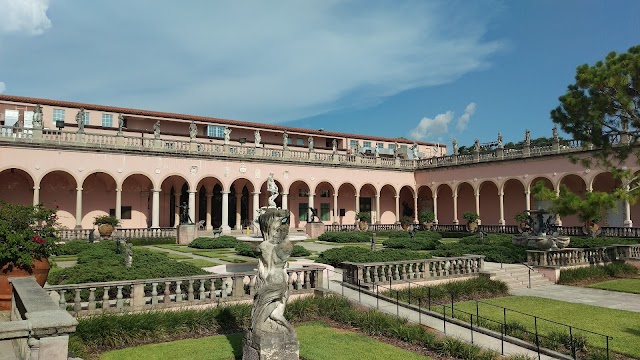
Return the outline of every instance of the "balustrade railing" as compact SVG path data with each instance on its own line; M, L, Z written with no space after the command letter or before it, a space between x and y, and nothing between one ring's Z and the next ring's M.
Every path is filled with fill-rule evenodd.
M176 237L177 233L175 228L122 228L114 230L112 237L133 238L167 238ZM85 240L89 239L93 232L94 236L95 229L62 229L56 231L57 236L62 240Z
M407 281L426 281L434 279L478 275L484 266L484 256L480 255L466 255L468 256L442 258L436 257L430 259L397 261L391 262L363 263L344 262L340 265L343 267L345 281L353 284L357 284L366 286L378 283L389 283Z
M252 300L254 293L255 281L257 274L253 272L231 274L214 274L156 279L147 279L78 284L46 286L45 289L51 298L57 301L61 309L67 310L77 317L105 311L109 312L142 311L160 308L175 307L182 307L229 301ZM297 269L287 269L290 295L312 292L316 288L322 287L324 267L312 265Z
M531 266L550 266L559 267L581 265L604 265L617 260L623 260L640 256L640 244L638 245L619 245L590 248L572 248L548 251L527 250L527 263Z
M94 231L94 229L64 229L60 230L56 230L56 235L62 240L84 240L88 239Z

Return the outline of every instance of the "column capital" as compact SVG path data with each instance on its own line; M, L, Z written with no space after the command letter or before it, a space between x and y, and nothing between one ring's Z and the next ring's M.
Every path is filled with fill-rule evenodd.
M152 192L156 193L157 192L158 193L162 191L161 189L151 189Z
M227 195L231 193L230 191L221 191L220 193L224 195L226 194Z
M194 191L190 190L189 189L188 193L196 193L199 191L196 190L192 190Z
M504 196L504 192L503 191L499 191L498 194L500 196Z
M81 191L84 189L81 187L76 188L77 191Z
M252 192L253 195L258 195L262 193L258 191L259 192Z

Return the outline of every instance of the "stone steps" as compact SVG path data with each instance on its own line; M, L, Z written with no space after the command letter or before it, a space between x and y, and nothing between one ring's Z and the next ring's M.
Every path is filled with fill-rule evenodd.
M523 265L510 264L509 266L502 269L490 269L494 274L491 278L495 280L499 280L505 282L510 289L523 288L527 288L529 285L529 269ZM538 287L552 285L553 283L539 273L532 270L531 273L531 287Z

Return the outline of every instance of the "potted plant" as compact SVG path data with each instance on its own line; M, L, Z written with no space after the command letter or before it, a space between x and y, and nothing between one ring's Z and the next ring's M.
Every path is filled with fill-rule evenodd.
M423 225L425 229L429 230L433 227L433 223L435 219L435 215L432 211L425 210L421 212L419 217L422 225Z
M467 222L467 230L470 232L474 232L477 230L478 224L477 222L480 218L478 214L474 212L467 212L463 214L463 220L464 218Z
M530 231L531 227L530 226L530 216L528 212L527 211L523 211L517 214L516 213L515 219L517 223L518 221L518 230L521 232Z
M401 225L403 230L405 230L409 229L409 226L413 223L414 219L410 216L405 215L401 217L400 222Z
M11 277L34 276L39 285L44 286L50 269L48 259L51 255L55 255L57 251L55 228L57 218L53 210L47 209L40 205L36 206L27 206L11 204L0 201L0 310L11 310L11 287L8 280Z
M120 222L115 216L105 215L101 215L94 218L94 225L98 225L98 230L101 237L110 237L113 232L116 226L118 226Z
M356 218L358 221L358 225L360 230L364 231L368 229L368 222L370 221L371 217L370 213L368 212L359 212L357 213L356 214Z

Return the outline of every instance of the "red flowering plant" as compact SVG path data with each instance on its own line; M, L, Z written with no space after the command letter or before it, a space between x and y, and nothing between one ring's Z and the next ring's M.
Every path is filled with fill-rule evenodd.
M57 253L57 249L55 229L57 218L54 211L46 208L41 205L33 206L16 205L0 201L0 268L10 263L12 267L16 267L26 270L31 270L34 260L47 258Z

